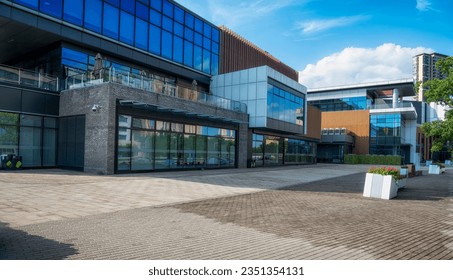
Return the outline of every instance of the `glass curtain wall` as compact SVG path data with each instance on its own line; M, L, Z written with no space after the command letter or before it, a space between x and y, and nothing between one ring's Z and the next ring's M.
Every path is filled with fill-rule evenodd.
M52 167L56 166L57 119L48 117L37 116L4 112L0 112L0 154L11 154L21 156L22 158L23 167Z
M302 126L304 125L304 115L305 99L273 85L268 84L267 100L268 111L267 109L267 117L290 123Z
M118 115L118 124L117 170L121 172L134 171L145 171L192 168L216 168L235 167L236 131L234 130L164 121L145 119L124 115Z
M402 124L401 115L399 114L387 114L383 115L370 115L370 154L395 155L400 155L401 145L401 128Z
M309 141L294 139L271 136L267 135L253 134L252 153L252 159L254 160L255 166L265 166L294 164L315 163L316 161L316 143Z
M322 112L337 111L361 110L366 110L371 104L371 100L364 96L362 97L351 97L338 99L318 100L314 101L310 101L309 104L319 108Z
M57 19L62 20L139 49L163 57L179 64L184 65L211 75L217 75L219 66L219 55L220 33L219 29L170 1L164 0L130 0L126 1L110 0L13 0L17 4L25 6Z

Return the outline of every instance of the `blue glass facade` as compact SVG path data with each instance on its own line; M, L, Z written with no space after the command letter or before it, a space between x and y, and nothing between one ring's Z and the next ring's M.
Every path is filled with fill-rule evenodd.
M401 132L402 120L400 114L387 114L383 115L370 115L370 154L396 155L400 155L401 137Z
M305 102L304 98L295 95L285 90L273 85L268 84L267 99L267 117L270 118L298 125L303 125L304 109Z
M366 110L370 103L371 105L371 100L369 100L364 96L362 97L353 97L337 99L319 100L309 102L310 104L319 108L322 112L335 111L361 110Z
M14 0L13 2L38 11L55 18L75 25L136 48L211 75L217 75L219 67L219 53L220 33L219 29L178 6L172 2L165 0L59 0Z

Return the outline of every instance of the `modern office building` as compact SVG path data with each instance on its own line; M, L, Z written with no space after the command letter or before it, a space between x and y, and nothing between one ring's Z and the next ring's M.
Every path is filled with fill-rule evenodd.
M262 158L265 165L314 162L316 150L316 110L306 109L306 88L296 82L292 74L297 72L251 44L242 45L243 49L254 49L256 56L242 55L235 56L235 44L224 43L234 35L225 28L219 28L177 3L167 0L0 0L0 154L14 154L21 156L25 168L64 167L105 174L146 171L203 168L244 168L256 158L252 147L255 142L262 142ZM230 83L229 77L236 77L242 70L249 74L243 82L247 90ZM288 113L281 108L277 111L261 110L274 106L289 106ZM313 123L307 122L313 114ZM238 65L237 61L247 62ZM224 80L224 87L219 86Z
M321 123L322 133L321 140L318 146L318 162L343 162L344 154L367 154L400 155L404 163L417 162L419 158L417 147L417 111L411 102L407 102L402 98L415 96L413 79L345 86L311 90L308 93L308 103L319 108L322 113Z

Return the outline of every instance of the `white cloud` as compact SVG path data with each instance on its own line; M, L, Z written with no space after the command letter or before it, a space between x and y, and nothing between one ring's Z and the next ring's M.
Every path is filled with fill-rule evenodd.
M416 0L416 9L420 11L425 11L429 10L432 3L428 0Z
M308 64L305 69L299 72L299 82L311 89L316 88L373 82L394 80L412 78L412 57L423 52L433 52L433 50L421 47L413 48L405 48L391 43L387 43L372 49L350 47L319 60L316 64Z
M296 29L300 29L303 34L311 34L315 33L334 28L352 25L360 21L368 19L370 17L366 16L359 15L357 16L341 17L332 19L318 20L305 21L296 23Z

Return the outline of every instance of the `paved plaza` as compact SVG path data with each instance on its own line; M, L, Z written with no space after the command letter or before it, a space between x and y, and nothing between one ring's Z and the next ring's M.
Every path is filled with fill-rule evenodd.
M25 170L13 172L0 172L0 259L107 259L111 260L122 259L304 259L422 259L453 260L453 168L442 175L425 175L408 179L407 188L400 190L397 198L390 200L366 198L362 196L365 173L369 166L333 165L319 164L312 166L219 170L206 170L107 176L92 175L64 170Z

